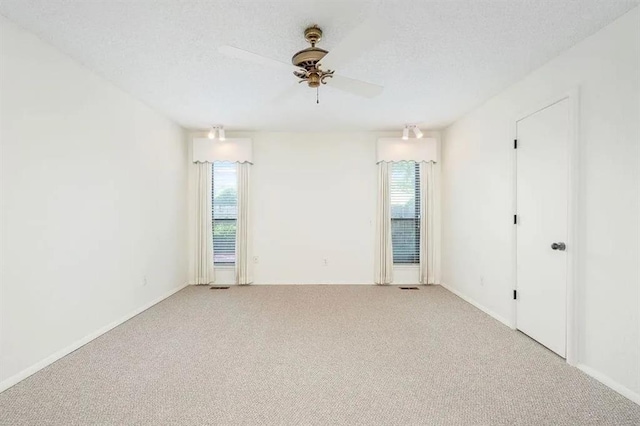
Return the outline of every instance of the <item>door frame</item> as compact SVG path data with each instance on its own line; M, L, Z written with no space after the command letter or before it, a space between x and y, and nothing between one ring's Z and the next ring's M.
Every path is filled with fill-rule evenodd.
M578 247L579 237L579 193L580 173L579 100L580 91L578 86L550 98L543 102L534 103L533 106L515 115L512 122L514 139L517 139L517 127L519 122L532 115L563 100L568 99L569 103L568 169L567 178L568 185L567 208L567 248L566 313L566 362L570 365L577 365L580 360L578 336L579 338L579 310L577 304L580 295L578 285L578 261L580 254ZM517 149L514 149L512 158L513 164L512 174L513 188L513 212L517 215ZM517 275L517 224L513 228L513 261L512 270L514 289L518 290ZM512 319L513 329L517 329L517 300L513 299L512 304Z

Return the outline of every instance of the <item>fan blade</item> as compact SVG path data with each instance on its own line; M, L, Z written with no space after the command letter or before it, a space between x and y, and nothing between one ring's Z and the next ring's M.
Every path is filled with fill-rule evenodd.
M270 67L272 68L285 69L289 71L292 71L297 68L291 64L272 59L264 56L231 46L225 45L218 48L218 52L228 57L234 58Z
M339 45L331 49L327 55L319 61L320 65L326 70L336 70L349 61L355 59L367 50L383 40L387 34L387 26L379 19L375 18L371 18L366 21L357 27L342 40Z
M378 85L338 75L334 75L333 77L326 80L327 84L337 89L360 96L368 98L372 98L379 95L384 90L383 86Z
M300 89L300 85L296 82L288 87L278 95L269 101L269 105L276 105L283 104L289 101Z

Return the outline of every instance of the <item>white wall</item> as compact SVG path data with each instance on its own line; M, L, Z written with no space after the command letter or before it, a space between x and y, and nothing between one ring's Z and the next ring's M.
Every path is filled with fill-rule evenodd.
M579 352L578 361L581 367L640 403L639 274L638 229L640 112L639 83L640 14L638 7L607 27L567 51L464 117L445 131L443 146L443 207L443 281L454 290L510 323L515 310L510 291L514 288L513 213L513 148L515 115L579 85L579 118L581 181L578 197L579 222L578 273Z
M376 142L379 137L399 136L379 133L300 133L258 132L251 134L238 134L230 136L252 137L254 162L251 178L251 212L253 220L253 255L258 257L258 263L254 265L254 284L374 284L374 254L377 175L376 160ZM394 284L418 283L418 267L403 267L396 268ZM216 282L222 284L233 283L233 269L225 270L218 268L216 272ZM439 133L425 134L439 139ZM322 262L325 258L328 263L326 267Z
M0 391L38 369L131 314L186 284L187 278L186 238L187 214L187 176L186 135L181 128L0 16L0 135L2 154L2 251L0 331Z

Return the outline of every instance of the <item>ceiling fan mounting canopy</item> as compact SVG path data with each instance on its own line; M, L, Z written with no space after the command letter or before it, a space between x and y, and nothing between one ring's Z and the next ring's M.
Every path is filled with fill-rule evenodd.
M292 58L292 64L302 70L292 72L295 76L301 79L299 82L306 82L309 87L316 88L322 84L326 84L326 79L333 77L333 71L329 70L326 71L321 69L318 63L329 52L314 45L322 39L322 30L318 26L314 25L305 29L304 34L305 39L311 44L311 47L302 50L296 53Z
M323 32L322 31L317 25L313 25L305 29L304 36L306 40L310 43L311 43L312 47L322 39Z

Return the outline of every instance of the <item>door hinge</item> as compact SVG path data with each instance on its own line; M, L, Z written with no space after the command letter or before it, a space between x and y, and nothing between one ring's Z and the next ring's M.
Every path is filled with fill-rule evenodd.
M516 139L514 139L514 149L517 149L518 144L518 140Z
M513 223L514 225L517 224L517 215L514 215L513 218Z
M517 290L514 289L513 292L513 300L517 300Z

